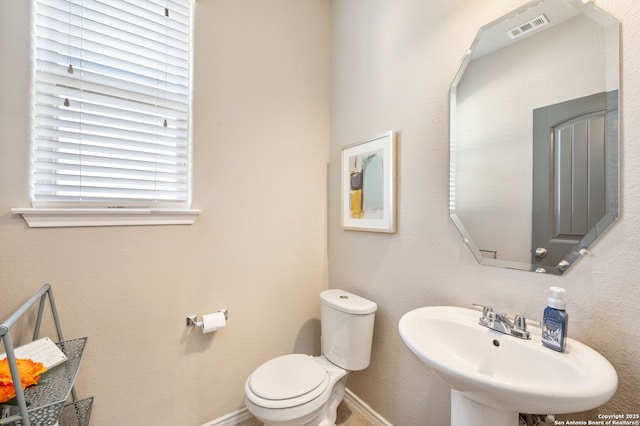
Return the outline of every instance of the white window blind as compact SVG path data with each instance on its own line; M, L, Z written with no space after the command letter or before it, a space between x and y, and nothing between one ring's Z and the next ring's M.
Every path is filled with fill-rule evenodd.
M33 106L32 199L33 208L72 207L159 207L188 209L190 202L190 115L191 9L190 0L35 0L35 50Z

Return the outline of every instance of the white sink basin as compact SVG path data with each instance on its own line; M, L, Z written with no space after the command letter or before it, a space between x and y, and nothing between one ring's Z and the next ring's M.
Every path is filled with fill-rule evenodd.
M419 308L406 313L399 322L399 332L404 342L415 355L430 367L433 373L452 387L452 425L455 417L463 424L471 419L460 419L460 413L470 410L494 412L493 421L501 422L497 418L510 419L503 423L517 425L517 413L542 414L555 414L580 412L596 408L610 399L617 389L617 374L611 364L600 354L586 345L569 338L563 354L542 346L539 328L529 326L532 339L526 340L496 332L478 324L481 313L475 310L457 307L438 306ZM470 407L457 406L454 414L454 405L462 403Z

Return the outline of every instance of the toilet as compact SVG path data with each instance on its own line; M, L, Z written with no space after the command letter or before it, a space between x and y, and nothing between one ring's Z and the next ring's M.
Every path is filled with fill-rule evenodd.
M264 363L253 372L245 382L245 403L250 412L267 426L276 425L334 426L338 407L344 396L348 372L366 369L370 363L376 303L342 290L331 289L321 292L321 341L322 355L317 357L304 354L289 354L278 357Z

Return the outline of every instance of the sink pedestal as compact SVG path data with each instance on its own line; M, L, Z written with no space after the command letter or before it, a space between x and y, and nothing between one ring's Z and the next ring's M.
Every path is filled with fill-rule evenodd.
M519 421L519 413L510 412L487 406L474 401L468 398L461 392L451 389L451 426L466 426L470 425L487 426L517 426Z

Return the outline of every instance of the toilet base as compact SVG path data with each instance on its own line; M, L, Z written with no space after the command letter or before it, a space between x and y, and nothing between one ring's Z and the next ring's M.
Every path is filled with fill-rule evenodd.
M335 385L327 403L322 408L322 412L317 416L317 421L306 424L305 426L335 426L337 415L337 408L344 398L345 392L346 376L339 380Z

